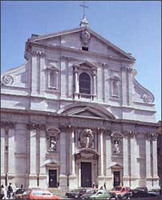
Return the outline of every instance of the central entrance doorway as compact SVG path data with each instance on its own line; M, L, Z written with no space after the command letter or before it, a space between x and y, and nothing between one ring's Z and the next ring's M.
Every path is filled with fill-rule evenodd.
M92 168L91 163L87 162L81 162L81 187L92 187Z
M49 170L49 187L53 187L53 188L57 187L57 170Z

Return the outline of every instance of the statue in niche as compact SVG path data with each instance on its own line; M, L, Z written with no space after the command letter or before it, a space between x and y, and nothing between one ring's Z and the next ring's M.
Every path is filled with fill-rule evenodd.
M52 136L50 138L50 146L49 150L51 151L55 151L56 150L57 140L56 142L56 137Z
M119 141L118 140L114 140L113 153L115 154L119 154L120 152Z
M88 148L92 146L92 142L93 138L92 130L90 129L85 129L81 132L80 139L80 143L83 148Z

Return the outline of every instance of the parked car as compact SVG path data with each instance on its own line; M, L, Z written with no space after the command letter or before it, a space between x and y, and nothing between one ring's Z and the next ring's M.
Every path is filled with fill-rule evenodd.
M130 193L131 190L130 187L124 186L116 186L115 188L110 191L111 192L116 194L118 198L123 197L125 194Z
M14 193L14 199L22 199L22 195L25 191L25 189L22 189L21 188L17 189Z
M93 189L94 190L90 190L86 192L86 193L81 196L81 199L84 200L89 200L91 196L97 192L97 190Z
M142 198L146 197L148 198L151 197L149 198L153 197L157 197L157 195L155 193L147 192L148 191L136 190L137 189L131 191L130 199L133 198Z
M100 199L105 200L103 199L108 200L117 200L116 194L114 193L109 192L105 189L103 190L99 190L94 194L91 196L90 195L90 199L95 200L96 199Z
M146 187L138 187L134 189L137 190L144 191L148 192L148 188Z
M22 195L22 199L47 199L56 200L60 200L60 197L52 194L50 191L38 188L34 188L36 189L30 189L25 191Z
M81 197L82 195L86 193L86 189L73 189L75 190L71 190L71 191L66 193L65 196L69 198L76 198L76 199Z

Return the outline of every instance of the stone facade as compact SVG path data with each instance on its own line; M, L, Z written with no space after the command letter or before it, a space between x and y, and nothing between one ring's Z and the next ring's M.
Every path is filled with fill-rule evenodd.
M1 181L5 183L11 182L18 186L22 183L26 188L37 187L41 187L45 188L52 187L66 188L89 187L95 185L99 187L105 185L109 189L116 185L124 185L133 188L140 186L146 186L151 189L154 188L159 188L159 179L157 173L157 125L155 121L154 95L137 82L135 78L136 71L132 68L135 60L130 54L126 53L102 37L86 26L81 26L79 28L58 33L40 36L34 34L26 43L25 53L26 63L21 66L10 70L3 74L1 80L2 89L1 92L1 168Z

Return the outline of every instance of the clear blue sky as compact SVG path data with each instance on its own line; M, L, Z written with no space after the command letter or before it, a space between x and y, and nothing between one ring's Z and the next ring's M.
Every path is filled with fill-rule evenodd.
M161 117L161 1L88 1L87 4L90 8L86 10L90 28L92 29L122 49L127 52L131 52L133 57L137 60L134 66L138 73L136 78L140 83L154 94L157 113L157 122ZM1 71L3 72L10 68L18 66L25 62L24 58L25 42L31 35L33 33L41 35L42 34L51 33L79 27L79 24L82 17L82 9L79 5L83 2L79 1L33 1L15 1L2 1L1 11Z

